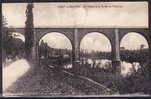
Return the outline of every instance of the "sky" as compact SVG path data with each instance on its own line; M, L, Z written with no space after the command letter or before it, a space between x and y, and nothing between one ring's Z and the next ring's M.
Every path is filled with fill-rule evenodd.
M33 10L34 18L34 26L37 27L44 27L63 26L77 27L96 26L143 26L147 27L148 25L148 3L146 2L125 2L127 3L119 2L113 2L95 3L89 2L91 3L35 3L34 6ZM8 22L8 26L17 27L24 27L26 18L25 13L26 8L27 4L25 3L3 3L2 6L2 11L3 15L7 18ZM102 6L108 6L108 7L105 8L100 6L104 5ZM109 7L109 6L112 6L113 7ZM78 7L75 6L80 6Z
M95 32L94 33L90 33L85 36L80 43L80 49L84 49L88 51L88 52L95 51L102 51L111 52L111 44L109 40L105 35ZM143 43L144 47L144 48L148 48L148 44L146 39L141 35L137 33L133 32L131 33L129 33L123 37L122 41L121 39L120 47L124 47L124 48L129 50L140 49L140 47ZM68 49L72 49L72 46L70 40L62 34L61 34L57 32L52 32L54 33L49 33L43 37L42 38L39 43L40 43L42 39L43 41L48 43L48 46L55 48L61 48ZM138 40L135 39L140 39Z
M95 51L104 51L111 52L111 45L109 40L105 35L95 32L96 33L91 33L86 35L82 40L80 46L81 49L89 49L88 52Z
M147 2L108 2L100 3L96 2L94 3L90 2L88 3L34 3L33 13L34 17L34 26L37 27L148 27L148 6ZM27 4L25 3L3 3L2 6L2 12L3 14L6 18L8 23L8 27L24 27L26 18L25 13L26 8ZM102 35L100 34L95 33L95 35L89 34L82 40L81 44L81 48L92 50L96 50L95 49L104 51L105 50L110 52L111 48L109 40ZM68 39L64 36L60 34L56 33L52 33L47 35L42 38L43 39L49 43L48 45L52 46L57 48L62 47L71 49L71 46ZM140 47L140 44L144 44L147 48L148 46L146 42L142 36L137 35L134 33L130 34L132 35L127 35L122 41L121 45L123 48L123 46L129 49L136 49ZM108 6L107 8L103 7L101 6ZM24 38L20 36L20 38L22 38L23 39ZM89 45L93 45L93 47L91 46ZM128 41L126 42L123 41Z
M52 47L53 48L61 48L68 49L72 49L72 46L70 41L67 37L60 33L54 32L52 33L48 33L47 35L43 36L39 43L40 44L42 40L48 44L48 46Z
M143 43L144 47L145 48L149 48L147 40L141 35L137 33L133 32L131 33L127 33L129 34L125 35L123 39L121 40L120 47L124 47L126 49L131 50L140 49L140 47Z

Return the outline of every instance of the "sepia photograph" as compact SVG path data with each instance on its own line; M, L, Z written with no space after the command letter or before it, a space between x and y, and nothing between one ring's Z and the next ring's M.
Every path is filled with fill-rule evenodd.
M149 13L148 2L142 1L140 2L49 2L17 3L2 3L2 90L2 95L6 97L15 96L21 96L62 97L70 96L74 97L97 96L95 97L108 96L150 96L151 92L150 75L149 69L150 65L150 53L149 49L151 44L151 39L149 36Z

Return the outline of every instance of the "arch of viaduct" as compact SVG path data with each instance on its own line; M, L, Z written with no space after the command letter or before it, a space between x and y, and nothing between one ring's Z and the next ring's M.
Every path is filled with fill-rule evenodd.
M120 68L120 42L121 40L127 33L134 32L141 34L148 42L149 47L150 49L150 43L149 32L148 28L142 27L129 27L111 28L102 27L92 28L70 28L62 27L56 28L51 27L53 28L34 28L35 42L34 46L35 50L33 51L32 56L35 61L39 60L38 57L38 47L39 41L42 37L48 33L54 32L58 32L64 34L70 41L72 45L72 60L75 65L80 59L80 43L82 39L83 39L86 34L96 32L104 34L110 41L112 50L112 61L114 65L115 63L115 69L113 70L119 70L120 73L120 69L117 68ZM25 32L24 28L8 28L11 30L15 32L16 32L20 33L24 35L24 31Z

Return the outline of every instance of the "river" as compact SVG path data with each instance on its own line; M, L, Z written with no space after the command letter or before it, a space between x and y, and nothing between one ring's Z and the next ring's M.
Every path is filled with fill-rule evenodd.
M102 68L106 69L108 66L112 64L112 61L107 59L94 59L96 60L92 59L89 58L89 59L82 60L84 61L80 63L82 64L86 64L86 61L89 65L90 64L91 68L93 65L95 69L97 67L98 68ZM122 61L121 64L121 75L123 76L127 76L125 75L130 74L132 67L133 64L134 66L137 72L138 68L140 68L140 64L137 62L135 62L132 64L124 61ZM71 69L72 68L72 64L71 63L69 64L64 65L64 68L67 69ZM95 66L94 64L95 61Z

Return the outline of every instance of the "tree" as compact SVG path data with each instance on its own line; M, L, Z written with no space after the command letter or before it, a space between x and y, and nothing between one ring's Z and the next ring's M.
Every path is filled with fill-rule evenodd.
M32 10L33 8L33 4L31 3L30 2L27 6L26 13L25 11L26 15L25 30L25 52L28 59L30 54L31 55L32 48L34 43L34 29L33 18L33 14Z
M5 50L6 48L6 42L8 41L9 31L8 30L6 18L3 16L2 17L2 42L3 46L2 46Z
M6 53L5 49L6 51L6 46L4 45L6 45L5 41L6 41L8 37L6 36L7 34L5 33L8 33L6 25L7 25L6 18L5 20L4 16L2 16L2 54L3 52L2 58L3 64L5 61L6 57Z
M7 55L8 57L8 53L10 50L10 46L11 48L10 44L11 42L10 41L11 37L10 39L10 34L11 32L7 26L7 21L5 17L3 15L2 18L2 44L1 42L2 46L2 52L3 56L2 54L2 60L4 64L6 60Z

